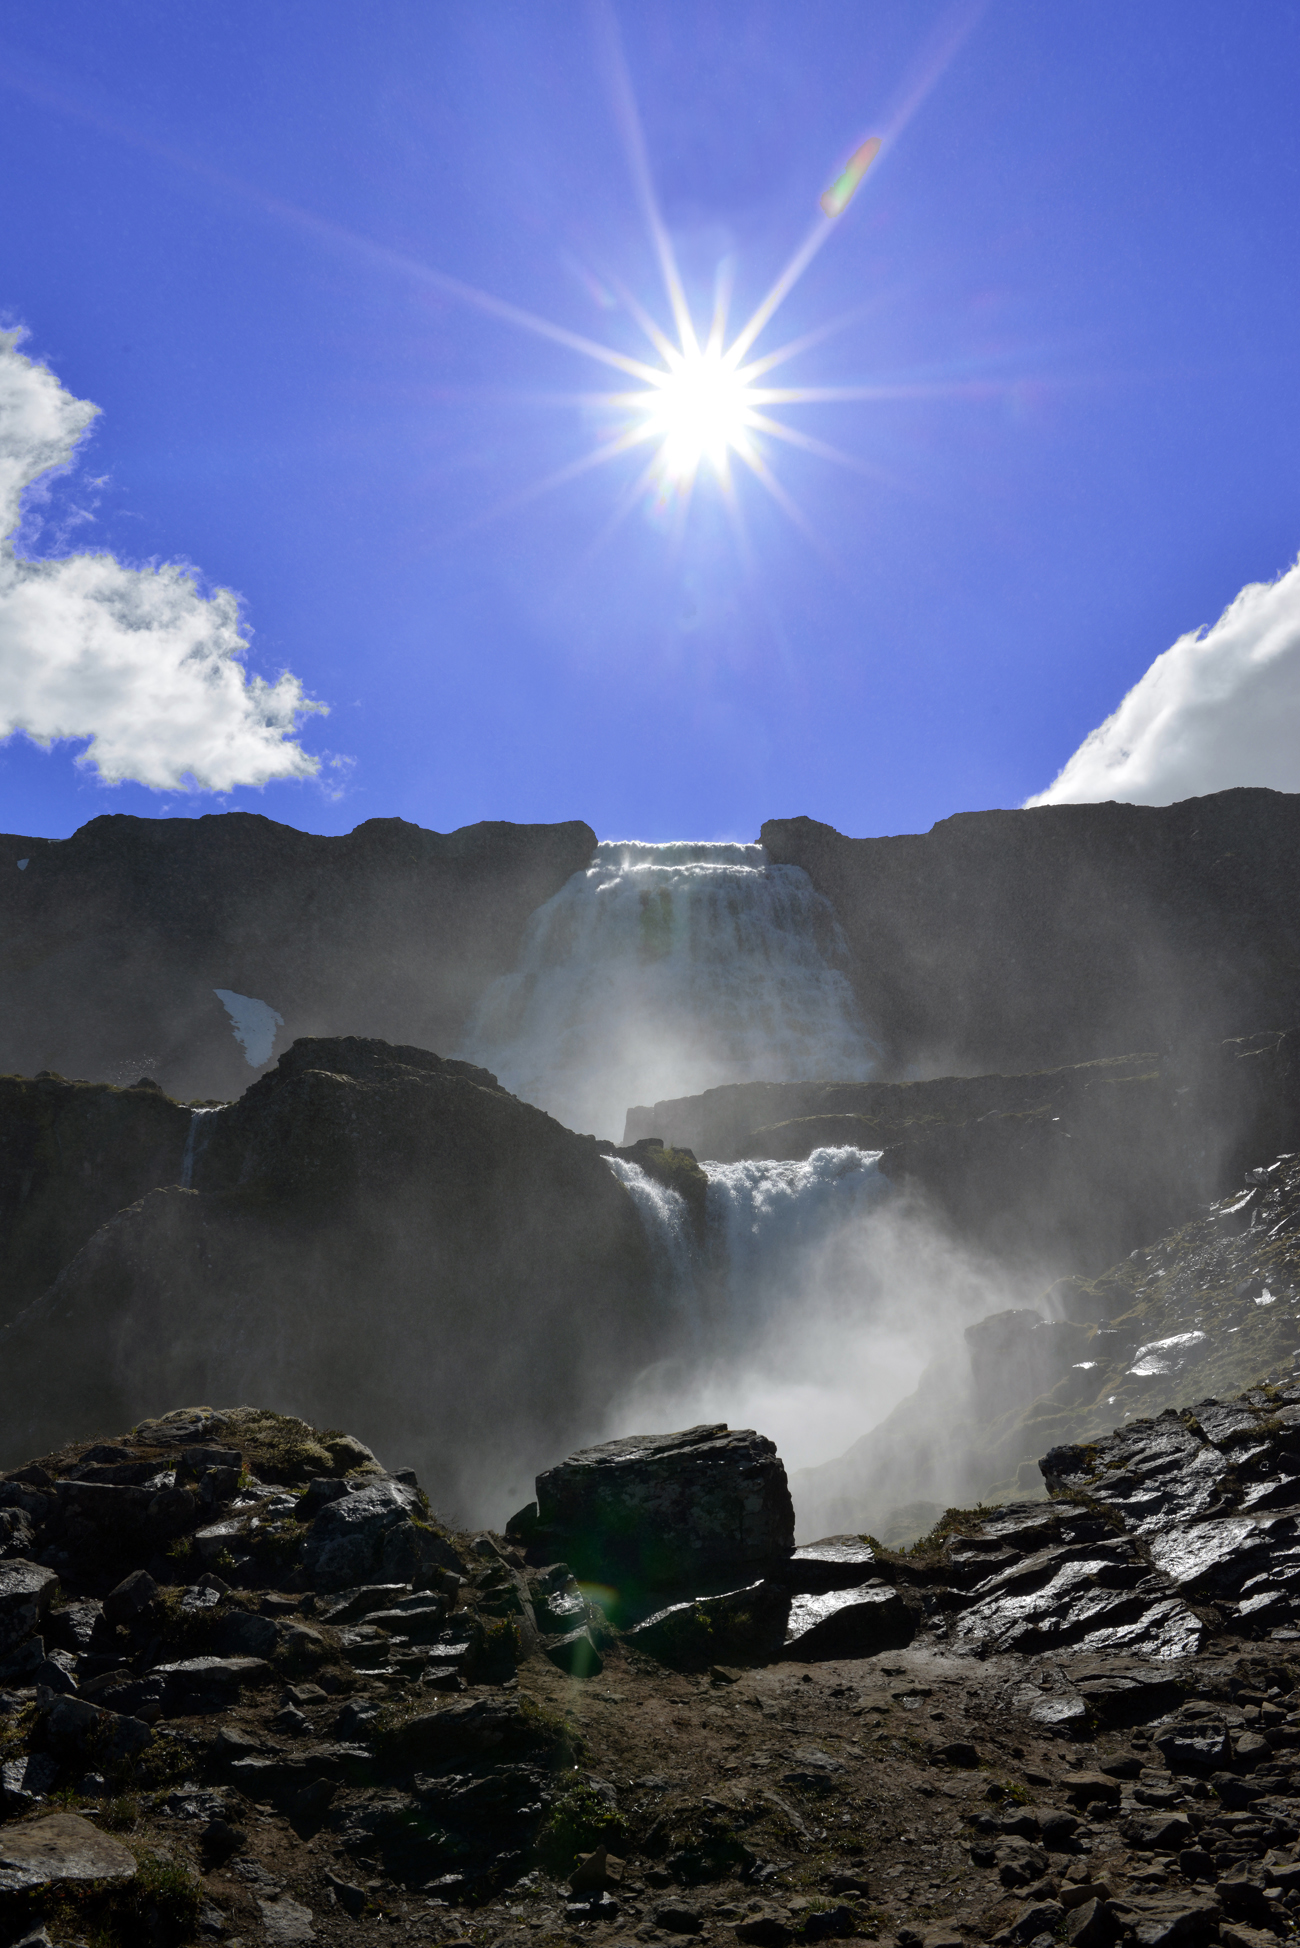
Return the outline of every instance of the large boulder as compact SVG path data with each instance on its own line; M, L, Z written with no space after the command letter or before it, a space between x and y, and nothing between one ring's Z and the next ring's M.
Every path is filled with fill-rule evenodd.
M772 1441L751 1430L731 1430L724 1424L703 1424L672 1434L628 1437L581 1450L537 1477L537 1521L546 1537L579 1571L613 1583L629 1579L649 1587L698 1589L720 1575L771 1567L787 1558L794 1541L794 1513L785 1471Z

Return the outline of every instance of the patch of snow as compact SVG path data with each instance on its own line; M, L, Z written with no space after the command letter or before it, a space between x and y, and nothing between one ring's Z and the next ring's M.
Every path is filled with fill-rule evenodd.
M26 869L30 862L28 858L17 860L17 868L21 871Z
M1276 1302L1275 1295L1272 1295L1270 1290L1266 1287L1263 1293L1255 1297L1254 1302L1258 1306L1270 1305Z
M1129 1372L1132 1376L1147 1377L1175 1373L1187 1362L1194 1348L1205 1342L1207 1335L1200 1330L1176 1335L1138 1348Z
M263 1001L238 994L230 990L214 989L214 993L222 1003L231 1021L235 1038L244 1049L247 1062L254 1067L264 1066L270 1059L278 1026L283 1026L283 1017Z

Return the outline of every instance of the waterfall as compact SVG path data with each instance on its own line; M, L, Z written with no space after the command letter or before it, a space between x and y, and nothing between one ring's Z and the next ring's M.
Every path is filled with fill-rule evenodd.
M640 1166L628 1160L608 1156L606 1162L628 1189L650 1242L662 1294L687 1322L692 1338L697 1337L701 1324L698 1289L701 1269L700 1255L687 1205L680 1193L648 1176Z
M218 1106L192 1109L181 1164L180 1187L192 1189L196 1157L205 1145L211 1130L206 1131L204 1146L199 1145L196 1153L196 1140L200 1126L200 1119L219 1113Z
M873 1071L875 1050L864 1028L847 975L845 944L832 909L800 868L770 864L762 847L742 844L603 842L586 872L576 874L530 920L516 968L488 988L467 1031L464 1055L495 1073L506 1088L576 1129L620 1139L627 1107L740 1081L863 1080Z
M698 1245L685 1201L677 1192L656 1182L632 1161L611 1157L605 1160L633 1197L658 1267L660 1288L690 1327L697 1344L707 1335L712 1351L724 1354L746 1344L754 1333L785 1313L794 1315L818 1263L846 1227L872 1210L889 1188L878 1169L878 1153L845 1147L820 1149L800 1163L771 1160L702 1165L708 1179L706 1244Z
M707 1163L709 1241L723 1281L727 1314L732 1325L745 1330L772 1314L798 1294L814 1255L833 1243L837 1231L869 1211L889 1189L878 1168L879 1153L841 1147L817 1149L804 1161L753 1160L729 1164Z

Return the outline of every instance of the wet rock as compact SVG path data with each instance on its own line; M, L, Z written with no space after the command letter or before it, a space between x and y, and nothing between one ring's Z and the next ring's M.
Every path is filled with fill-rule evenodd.
M537 1478L539 1524L579 1573L615 1582L628 1576L652 1588L688 1587L716 1574L750 1566L767 1567L787 1558L794 1545L794 1516L785 1471L772 1442L751 1430L729 1430L725 1424L709 1424L662 1436L633 1436L578 1452Z
M411 1518L423 1510L417 1490L390 1479L370 1482L330 1502L314 1517L303 1548L303 1567L312 1587L328 1593L379 1580L407 1583L445 1569L460 1569L459 1558L438 1532Z
M46 1753L34 1753L29 1755L8 1760L0 1767L0 1802L11 1815L32 1811L57 1783L60 1769L57 1759Z
M854 1588L873 1579L877 1575L876 1553L870 1542L857 1535L831 1536L796 1549L779 1572L780 1580L797 1595Z
M560 1669L574 1677L587 1677L599 1675L604 1669L603 1659L593 1639L590 1629L584 1626L561 1636L544 1638L543 1645L548 1659Z
M786 1658L809 1660L824 1658L868 1656L908 1644L916 1632L917 1616L893 1587L877 1581L857 1588L832 1590L817 1595L796 1595L791 1602L784 1647Z
M163 1683L168 1716L223 1711L237 1703L242 1689L268 1681L272 1674L268 1663L258 1658L202 1656L156 1667L150 1677Z
M135 1857L125 1846L78 1815L56 1814L25 1824L0 1828L0 1894L33 1894L58 1885L78 1886L96 1883L122 1883L133 1878L137 1870Z

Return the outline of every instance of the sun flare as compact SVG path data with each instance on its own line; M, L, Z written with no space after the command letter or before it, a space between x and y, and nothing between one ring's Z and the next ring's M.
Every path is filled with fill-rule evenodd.
M659 469L665 484L684 489L692 482L702 463L707 461L718 476L725 475L731 453L748 449L747 429L753 424L749 384L717 348L692 347L676 357L659 384L642 395L647 435L658 442Z

